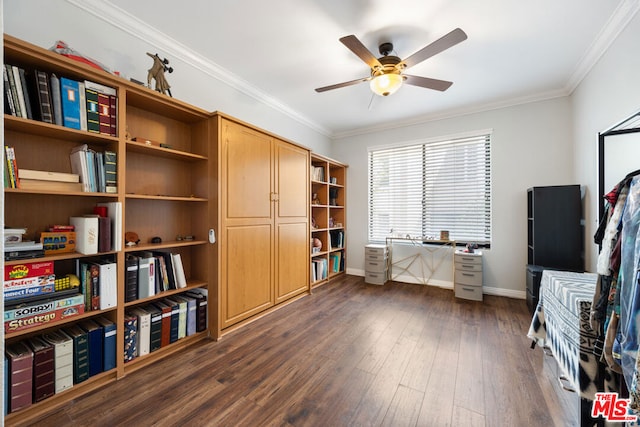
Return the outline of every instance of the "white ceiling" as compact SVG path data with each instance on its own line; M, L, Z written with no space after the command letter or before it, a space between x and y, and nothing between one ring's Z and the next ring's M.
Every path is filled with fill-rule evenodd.
M540 0L533 2L506 0L271 0L191 0L187 2L171 0L111 0L107 5L117 15L146 23L145 34L181 47L185 55L197 56L214 68L223 70L223 78L330 136L343 136L377 128L385 128L569 94L639 8L637 0ZM467 40L409 69L409 74L453 81L453 86L444 92L405 85L395 94L385 98L373 97L366 83L317 94L314 88L369 76L369 68L337 39L354 33L376 57L379 43L392 41L396 55L403 59L457 27L463 29L468 36Z

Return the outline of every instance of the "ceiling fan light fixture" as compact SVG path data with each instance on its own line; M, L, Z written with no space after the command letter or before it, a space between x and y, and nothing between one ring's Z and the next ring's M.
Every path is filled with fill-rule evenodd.
M392 94L396 92L402 85L404 79L401 74L397 73L382 73L370 79L370 87L372 91L376 94L380 96L387 96Z

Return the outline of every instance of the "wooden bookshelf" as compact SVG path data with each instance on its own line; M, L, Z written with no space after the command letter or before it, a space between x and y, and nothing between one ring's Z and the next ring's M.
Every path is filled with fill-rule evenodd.
M311 178L310 183L311 199L311 240L310 244L311 274L311 286L315 287L325 284L333 278L346 272L346 190L347 166L330 158L311 153ZM318 273L317 263L323 263L328 271L321 277ZM321 242L321 246L317 246L317 242Z
M216 164L210 160L216 149L210 133L210 113L126 80L9 36L4 35L4 59L6 63L32 70L37 69L75 80L90 80L117 89L117 136L111 136L81 131L53 124L13 116L4 111L5 144L15 147L18 168L71 173L69 153L74 146L85 143L93 150L111 150L117 153L117 194L5 189L5 224L28 228L27 237L34 239L51 224L69 224L69 217L92 213L95 204L105 202L120 202L122 206L122 231L135 231L141 239L140 246L98 254L96 258L107 255L117 263L117 307L107 310L89 311L79 316L5 335L5 345L82 321L105 316L117 326L116 368L94 376L68 390L6 416L5 421L9 424L24 423L147 364L154 362L209 336L209 329L181 339L152 353L124 363L124 319L126 310L190 290L201 289L209 291L209 298L217 299L211 280L214 271L213 246L208 241L208 232L216 223L213 182L208 178L215 175ZM125 255L141 250L162 250L180 254L188 284L187 288L161 293L125 304L124 295L125 271ZM81 254L71 253L36 259L53 261L56 276L74 272L76 260L91 258ZM155 147L132 141L133 136L168 144L168 147ZM217 317L216 304L209 303L208 324ZM161 237L162 244L150 244L151 237ZM194 236L192 241L179 240L176 236Z

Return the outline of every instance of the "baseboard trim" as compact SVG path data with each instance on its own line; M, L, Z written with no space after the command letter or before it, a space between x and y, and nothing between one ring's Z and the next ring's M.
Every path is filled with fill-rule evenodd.
M483 294L519 299L526 299L526 291L522 291L493 287L483 286ZM453 290L453 283L448 281L433 281L426 286L434 286L446 289L450 289ZM420 284L424 284L409 276L396 276L393 280L405 283ZM364 270L352 268L347 268L347 274L364 277L365 275Z

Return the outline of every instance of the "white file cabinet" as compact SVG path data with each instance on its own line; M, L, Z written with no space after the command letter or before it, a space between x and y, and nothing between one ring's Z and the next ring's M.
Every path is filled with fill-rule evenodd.
M468 253L460 251L456 251L454 255L454 264L455 268L454 275L454 289L456 297L478 301L482 301L483 297L482 258L482 251L476 251L473 253Z
M370 284L383 285L386 283L388 275L387 276L388 260L388 249L386 245L378 244L369 244L365 246L365 282Z

